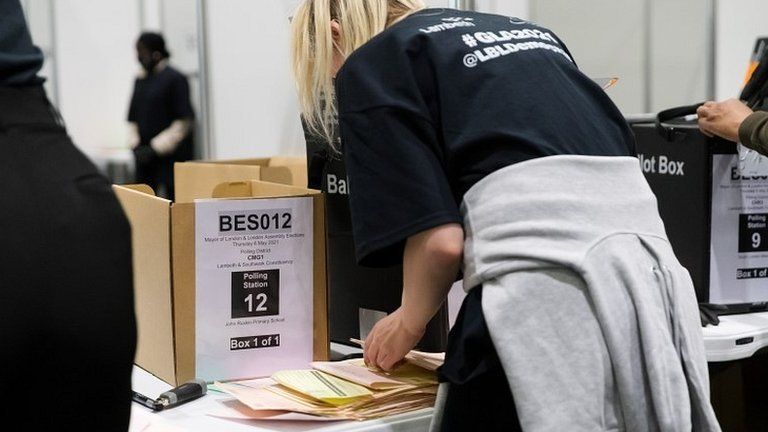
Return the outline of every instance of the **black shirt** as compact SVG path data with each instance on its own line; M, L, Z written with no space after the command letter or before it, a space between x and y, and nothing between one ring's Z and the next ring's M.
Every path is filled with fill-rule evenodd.
M635 141L621 113L601 88L577 68L564 44L548 29L515 18L446 9L426 9L402 20L354 52L337 75L336 84L341 135L350 184L350 200L357 257L363 265L381 266L401 262L404 242L411 235L446 223L461 222L458 206L465 192L485 176L508 165L538 157L562 154L631 156Z
M39 48L33 45L19 0L1 0L0 5L0 86L25 86L42 84L45 80L37 75L43 64L43 55Z
M194 118L194 113L190 102L189 87L186 77L170 66L165 66L161 71L136 79L128 116L128 121L135 122L138 126L141 144L148 145L152 139L168 127L174 120L189 119ZM189 134L176 150L186 149L185 142L191 141Z

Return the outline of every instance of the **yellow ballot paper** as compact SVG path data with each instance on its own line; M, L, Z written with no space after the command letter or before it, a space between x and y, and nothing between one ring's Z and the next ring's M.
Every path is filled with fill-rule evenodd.
M302 394L306 395L326 403L337 406L348 404L362 399L371 397L373 393L363 386L347 381L317 370L291 370L287 371L281 371L272 375L272 379L282 385Z

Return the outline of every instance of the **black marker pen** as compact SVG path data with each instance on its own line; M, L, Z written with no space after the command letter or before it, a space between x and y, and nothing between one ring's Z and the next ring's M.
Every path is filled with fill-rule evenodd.
M147 397L133 390L132 400L153 410L158 411L174 407L203 396L207 391L207 385L205 381L201 380L193 380L163 393L156 400Z
M132 391L132 400L138 403L155 411L159 411L163 409L163 405L155 400L141 394L135 391Z

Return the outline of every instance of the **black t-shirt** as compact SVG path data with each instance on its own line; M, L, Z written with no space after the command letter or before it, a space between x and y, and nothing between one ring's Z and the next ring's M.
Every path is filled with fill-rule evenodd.
M341 136L349 178L351 212L358 260L364 265L383 266L401 261L404 242L411 235L446 223L461 222L458 206L465 192L485 176L508 165L538 157L562 154L625 156L633 154L634 138L621 113L597 83L580 72L563 43L550 30L516 18L447 9L425 9L390 27L353 53L337 75L336 85Z
M45 80L37 75L43 64L43 55L39 48L33 45L19 0L1 0L0 5L0 86L25 86L42 84Z
M159 72L150 74L145 77L136 79L128 116L128 121L135 122L138 126L141 144L148 145L152 139L168 127L175 120L194 118L194 112L190 101L189 86L185 76L170 66L166 66ZM190 140L189 134L180 145L177 151L185 148L185 142Z

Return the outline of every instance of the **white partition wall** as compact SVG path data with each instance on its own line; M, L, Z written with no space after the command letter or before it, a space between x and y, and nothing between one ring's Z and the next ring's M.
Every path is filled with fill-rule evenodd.
M266 156L280 154L305 155L305 145L300 122L296 94L289 61L289 17L292 10L290 6L297 2L290 0L209 0L203 2L205 22L207 92L210 123L211 156L218 159Z
M428 8L429 7L448 7L450 4L451 0L426 0L424 1Z
M716 47L716 95L718 99L738 97L742 88L747 67L755 41L758 36L768 37L768 0L717 0Z
M712 0L653 0L651 9L650 34L645 38L651 45L651 58L645 72L651 74L648 78L650 111L657 111L677 106L688 105L699 102L711 97L712 87L710 83L713 78L712 61L713 52L711 31L712 23Z
M126 139L126 119L130 95L135 77L138 70L134 46L139 26L139 11L134 0L93 1L89 0L55 0L54 5L54 17L56 33L55 46L57 60L59 107L67 124L70 135L82 150L92 155L105 148L124 147Z
M492 13L509 16L513 16L524 19L528 19L530 16L529 0L476 0L475 3L478 11Z
M624 0L616 1L594 0L532 0L531 5L531 18L538 23L551 29L561 37L568 47L582 71L593 78L619 76L619 84L608 92L624 112L644 112L645 91L644 36L644 1Z
M54 41L55 37L53 25L52 4L54 0L22 0L21 4L24 10L28 26L34 42L42 51L46 59L40 72L39 75L46 78L45 87L48 97L56 105L58 97L58 89L56 84L57 76L55 69L56 64L55 61Z
M60 107L74 140L85 152L97 157L105 148L125 148L125 119L134 77L139 70L134 51L135 38L142 29L163 31L172 52L172 63L189 76L195 107L202 127L197 130L210 140L205 157L230 158L304 153L304 144L289 61L289 17L299 0L22 0L34 40L47 55L43 70L49 95ZM738 97L755 37L768 35L768 0L473 0L476 10L530 19L551 28L564 39L584 72L593 77L620 76L619 84L608 92L625 113L650 111L697 102L714 96L719 99ZM458 0L424 0L431 7L452 7ZM198 104L204 89L207 97L205 105ZM198 79L204 74L206 86L201 89ZM207 51L201 64L199 57L200 50Z
M608 92L624 113L652 112L675 106L691 104L710 97L712 73L711 67L712 55L711 20L712 0L535 0L531 0L531 18L558 33L568 46L582 70L591 77L618 76L620 82Z
M140 18L140 25L143 30L154 31L159 31L164 28L163 21L163 6L160 0L138 0L136 3L139 8ZM194 6L191 3L190 6Z

